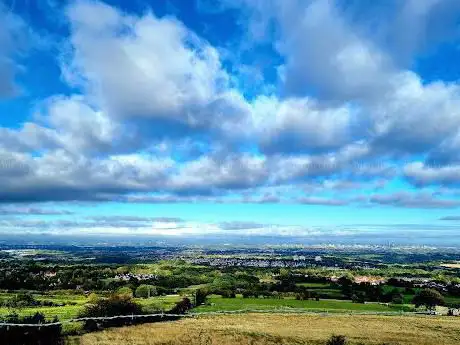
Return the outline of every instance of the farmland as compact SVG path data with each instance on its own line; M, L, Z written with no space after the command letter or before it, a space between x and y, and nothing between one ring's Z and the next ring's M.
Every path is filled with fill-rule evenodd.
M347 335L353 344L429 344L438 332L451 341L458 334L451 330L458 325L458 312L460 304L460 269L448 264L458 262L457 252L451 254L421 251L410 255L400 250L376 252L366 249L362 251L289 249L240 249L198 250L191 248L174 248L168 255L166 249L126 248L111 248L43 249L8 250L4 252L0 272L0 318L9 323L62 321L62 329L55 329L70 342L85 344L199 344L203 340L211 344L247 343L252 344L322 344L333 333ZM424 343L411 343L416 329L431 332ZM429 310L445 317L415 317L413 313L425 313ZM145 334L154 333L160 336L140 336L139 330ZM90 318L76 322L70 321L81 317ZM200 330L198 335L189 328ZM445 260L450 255L454 260ZM130 327L106 330L124 326Z

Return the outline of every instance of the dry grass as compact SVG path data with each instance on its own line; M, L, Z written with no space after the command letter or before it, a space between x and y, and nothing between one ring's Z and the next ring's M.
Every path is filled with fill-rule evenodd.
M323 344L333 334L342 334L347 336L352 344L385 344L416 345L451 345L460 343L460 319L449 317L397 316L361 316L333 315L329 316L265 314L247 314L210 317L202 317L195 319L185 319L180 321L151 324L107 330L102 332L84 335L81 339L81 345L205 345L231 345L235 344L268 345L281 344L285 345L304 344Z
M447 268L460 268L460 262L456 262L454 263L446 263L440 265Z

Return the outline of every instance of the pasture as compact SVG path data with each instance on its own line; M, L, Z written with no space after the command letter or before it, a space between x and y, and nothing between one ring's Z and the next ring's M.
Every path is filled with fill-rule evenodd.
M319 312L323 311L334 312L348 312L352 311L363 312L380 312L411 311L410 307L402 305L392 305L388 306L376 303L354 303L350 301L336 300L318 300L320 301L310 300L281 299L267 298L243 298L239 297L235 298L223 298L219 296L212 296L207 298L207 304L199 307L193 310L199 312L245 310L260 310L293 309L304 309L307 311L314 311Z

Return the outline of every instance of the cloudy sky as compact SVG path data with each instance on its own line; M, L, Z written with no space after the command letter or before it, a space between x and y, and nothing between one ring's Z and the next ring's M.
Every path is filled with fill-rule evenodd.
M383 240L405 238L407 243L444 238L443 243L460 243L460 197L460 2L456 0L206 0L58 1L4 0L0 5L0 234L23 236L27 234L82 235L204 236L291 237L310 239L379 238Z

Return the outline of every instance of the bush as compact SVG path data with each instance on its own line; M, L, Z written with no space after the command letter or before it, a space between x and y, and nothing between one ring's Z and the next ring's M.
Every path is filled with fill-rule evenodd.
M330 339L326 342L326 345L346 345L348 342L346 337L342 335L332 335Z
M133 297L133 290L130 288L126 286L124 287L122 287L117 290L117 294L121 295L125 295L131 297Z
M60 324L56 325L52 325L44 327L4 326L0 326L0 338L2 344L15 345L34 345L38 344L45 345L58 345L62 344L62 339L61 337L62 329ZM33 315L20 318L17 314L11 314L4 317L0 318L0 322L20 324L44 324L48 323L42 313L36 313ZM52 323L59 322L55 318Z
M192 308L193 306L189 298L184 298L184 299L177 303L170 311L171 314L183 314Z
M142 311L140 306L134 302L132 300L129 296L123 295L112 295L111 297L103 299L99 299L95 304L87 305L84 310L80 315L80 317L94 317L113 316L122 315L141 314Z
M94 293L91 293L88 297L88 303L92 304L96 304L99 300L99 298L97 294L93 292Z
M84 310L78 317L96 317L132 315L137 315L142 314L142 310L139 305L132 301L131 296L115 294L108 298L100 299L94 304L87 305ZM84 329L88 331L94 331L106 327L119 326L132 323L134 321L127 318L118 318L120 319L106 320L102 320L98 321L94 320L88 320L85 322Z
M135 291L135 296L139 298L149 298L157 295L157 291L154 285L141 284Z

